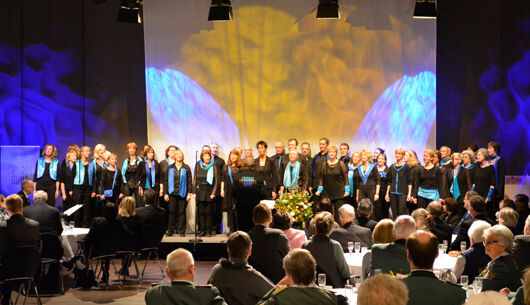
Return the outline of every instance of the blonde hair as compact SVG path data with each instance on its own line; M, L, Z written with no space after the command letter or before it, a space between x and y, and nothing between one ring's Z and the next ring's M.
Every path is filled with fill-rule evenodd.
M118 214L123 217L128 217L135 216L135 205L136 205L134 197L130 196L128 196L123 198L123 199L119 205L118 210Z
M415 153L413 151L409 150L404 154L408 155L410 160L409 160L408 164L413 168L417 166L418 166L419 162L417 158Z
M389 275L381 274L369 278L361 284L358 289L357 304L360 305L385 305L389 304L396 305L406 305L408 300L408 290L405 284L401 281Z
M432 158L434 159L436 152L433 150L429 149L425 149L424 152L424 154L428 155Z
M394 223L392 220L388 219L383 219L377 223L372 234L372 237L373 243L390 243L395 241L395 239L393 235L393 231Z
M508 227L512 227L512 228L516 227L519 219L519 213L513 209L508 207L504 208L502 208L499 212L498 219L499 217L499 224L502 220L502 224Z
M360 154L361 154L361 157L365 155L368 157L368 162L370 162L373 158L372 152L368 150L362 150Z
M80 156L80 149L78 145L74 144L73 144L69 146L68 145L67 152L68 153L72 151L76 153L76 157L79 158Z
M461 163L463 162L463 157L461 153L456 152L451 155L451 159L453 162L455 158L460 159Z
M117 160L117 155L113 153L112 153L109 151L107 151L104 155L105 160L107 161L112 157L116 158Z
M98 154L101 149L102 151L102 149L106 151L106 146L102 144L97 144L94 148L94 152L93 157L97 159L99 156Z
M414 210L411 215L414 220L415 220L416 224L417 224L419 220L424 225L420 228L416 228L418 229L427 230L431 231L430 230L434 229L434 219L432 216L426 209L422 208L417 208L419 209Z
M399 148L395 150L395 154L405 155L406 152L405 151L403 148Z
M73 159L71 159L71 156L75 156L76 160L78 157L78 156L76 152L74 151L69 151L66 155L66 161L76 161Z
M52 160L56 158L58 153L57 150L56 146L55 146L51 144L46 144L43 149L42 152L42 157L45 157L46 155L46 150L48 146L52 147L52 153L50 157Z
M328 152L331 150L335 151L337 154L338 151L337 147L332 145L333 146L329 146L328 148Z

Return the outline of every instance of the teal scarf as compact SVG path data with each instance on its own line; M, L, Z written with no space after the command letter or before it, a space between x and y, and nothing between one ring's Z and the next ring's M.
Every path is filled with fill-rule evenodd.
M57 179L58 165L58 161L57 159L53 159L50 163L49 169L49 173L51 178L56 181ZM42 157L38 159L37 174L37 179L41 178L44 173L46 163L43 157Z
M289 163L286 168L284 174L283 183L286 188L290 189L294 188L298 186L298 182L300 166L300 162L296 161L294 165L292 167L290 163ZM291 171L291 167L293 168L292 173Z
M203 170L207 171L207 179L208 184L213 185L214 175L214 171L213 167L215 164L215 163L211 161L206 167L204 165L203 167L203 162L201 159L200 164L200 166Z

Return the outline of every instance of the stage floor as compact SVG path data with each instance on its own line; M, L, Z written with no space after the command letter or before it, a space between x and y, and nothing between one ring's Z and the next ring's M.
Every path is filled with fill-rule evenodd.
M194 234L186 234L186 236L182 237L178 235L174 235L170 237L164 236L159 250L160 258L164 258L172 251L178 248L183 248L189 250L197 261L216 261L223 257L227 257L226 247L227 237L225 234L219 234L209 237L201 237L199 242L194 240Z
M174 235L170 237L164 236L162 240L162 243L191 243L193 242L189 240L195 239L193 234L186 234L185 238L180 236L181 235ZM202 243L226 243L228 237L224 234L219 234L209 237L200 237L201 240L202 238Z

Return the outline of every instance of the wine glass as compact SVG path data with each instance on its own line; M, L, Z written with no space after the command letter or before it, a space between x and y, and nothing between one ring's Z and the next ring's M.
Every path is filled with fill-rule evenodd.
M483 278L481 277L476 277L473 283L473 290L475 295L479 294L481 291L483 287Z
M326 274L324 273L319 273L318 276L318 284L320 287L324 287L326 284Z
M467 249L467 245L466 241L462 241L460 244L460 248L461 252L463 252Z
M361 247L361 243L359 242L355 242L355 251L356 253L360 253Z
M460 282L463 288L467 290L468 288L468 276L466 275L462 275L460 279Z
M440 254L443 253L443 244L440 244L438 245L439 251Z
M446 252L448 248L448 242L447 240L443 240L443 248L442 246L443 250L443 253L447 253Z
M352 241L348 242L348 250L350 255L352 255L352 254L354 247L354 242L350 242Z

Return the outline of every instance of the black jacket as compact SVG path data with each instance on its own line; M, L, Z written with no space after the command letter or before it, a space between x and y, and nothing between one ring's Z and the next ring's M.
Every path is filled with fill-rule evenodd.
M338 241L341 245L344 252L348 252L348 242L360 242L362 247L366 247L370 248L372 244L372 233L370 229L357 225L353 223L348 223L343 226L335 229L334 228L331 234L331 239Z
M167 227L166 219L164 215L165 211L163 208L158 207L151 205L145 205L147 206L136 209L136 214L139 218L142 225L140 243L139 241L138 247L141 248L158 247L161 241L165 231Z
M483 220L491 224L492 226L495 225L495 222L491 220L484 215L480 214L475 217L470 217L467 219L463 221L457 234L457 236L451 245L451 250L460 250L460 243L465 240L468 246L470 245L470 241L468 235L468 231L473 222L477 220Z
M251 229L248 233L252 240L252 253L247 262L264 275L274 283L279 282L285 275L283 267L283 259L290 250L288 239L282 231L277 229L266 228L262 225L258 225Z
M61 235L63 230L59 214L59 210L45 203L40 202L28 207L23 209L23 215L28 218L32 219L38 222L40 226L40 233L51 233L57 236Z
M19 214L14 214L6 221L0 222L0 256L8 250L12 250L14 248L32 248L36 250L40 250L40 236L39 223L31 219L25 217Z
M85 238L85 250L89 253L89 257L93 257L115 253L116 251L127 250L127 242L131 239L132 233L127 230L123 224L115 219L109 220L103 217L97 217L93 219L89 232Z
M23 191L21 191L16 194L18 195L22 198L23 202L23 206L24 208L31 205L29 198L27 197Z
M524 270L530 266L530 235L517 235L514 240L513 249L513 257L519 271L522 275Z

